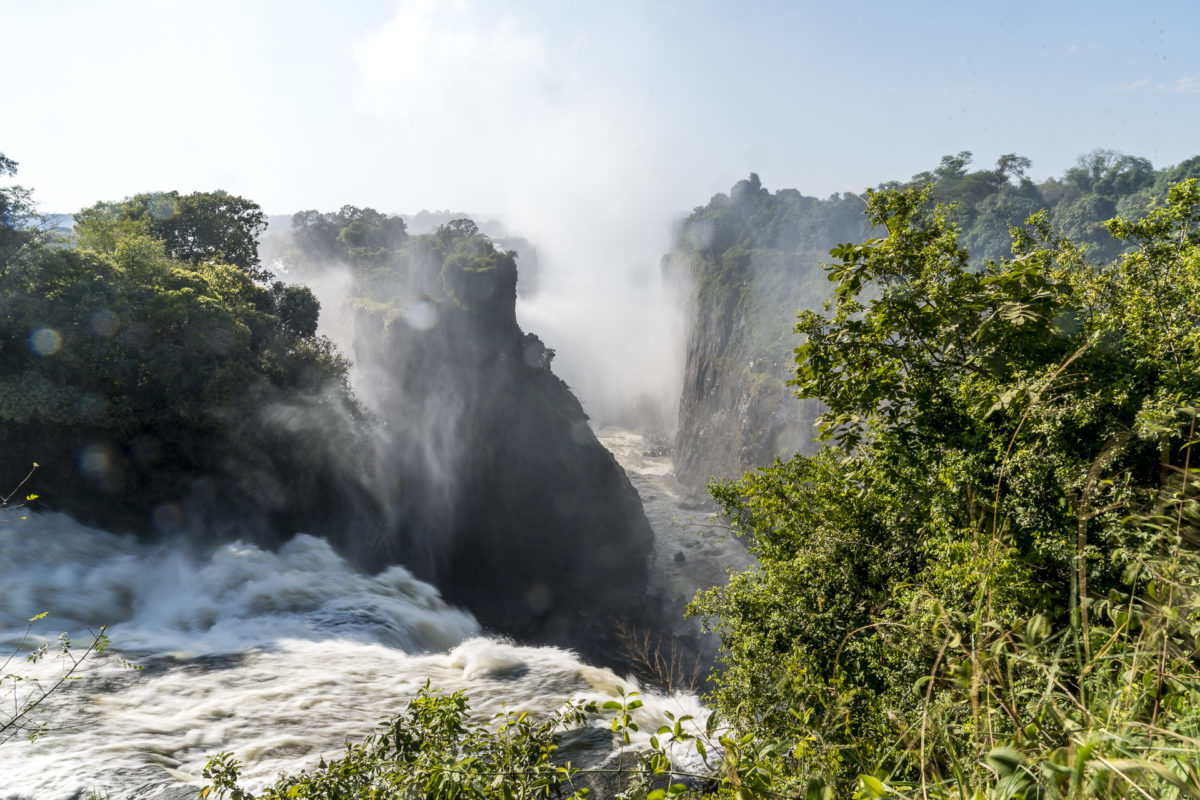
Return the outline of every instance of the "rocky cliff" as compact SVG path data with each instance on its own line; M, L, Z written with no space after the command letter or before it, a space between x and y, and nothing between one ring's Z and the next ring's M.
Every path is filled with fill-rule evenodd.
M356 303L355 361L364 378L362 393L385 427L378 464L389 521L382 537L359 555L403 563L438 586L448 600L470 609L485 626L531 641L566 644L597 654L612 646L613 620L623 617L645 625L646 561L654 541L635 490L609 452L596 439L577 400L550 368L553 355L535 335L522 333L515 318L517 268L512 253L497 251L485 237L470 233L414 242L410 262L388 289L378 283Z
M50 248L0 287L0 308L6 311L0 339L0 407L3 493L18 486L34 460L42 465L21 490L96 527L204 544L241 538L271 547L300 532L325 537L366 571L401 563L439 587L447 599L470 610L487 628L528 641L567 645L611 664L616 619L646 627L646 561L654 542L639 499L619 465L597 441L577 400L549 368L554 353L516 324L516 254L498 249L468 221L459 220L427 236L409 237L398 219L348 206L333 216L304 212L294 245L309 255L290 275L303 280L336 262L352 271L357 396L350 391L346 361L329 340L315 335L318 304L307 288L257 285L233 267L181 265L154 252L130 269L103 255Z
M787 189L771 194L753 174L690 215L681 227L674 250L663 262L667 270L686 274L693 289L684 382L679 408L675 461L678 478L686 485L698 490L711 477L734 477L748 469L813 446L814 422L821 409L812 401L796 401L787 385L794 368L792 352L797 343L791 329L799 308L820 308L829 292L822 265L833 245L861 237L865 232L861 201L849 195L820 200Z

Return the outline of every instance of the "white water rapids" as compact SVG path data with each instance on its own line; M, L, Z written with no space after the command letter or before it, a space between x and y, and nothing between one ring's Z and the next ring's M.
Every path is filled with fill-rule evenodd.
M322 540L301 534L274 553L239 543L197 552L179 543L149 543L86 528L57 513L0 523L0 645L13 646L34 614L49 612L32 630L52 640L59 631L70 631L77 644L86 638L86 627L107 623L116 650L145 669L128 671L109 655L91 659L85 677L53 695L49 715L54 728L32 744L19 736L0 746L0 798L194 798L208 756L229 750L245 763L244 784L258 790L281 772L294 772L334 756L397 711L428 681L434 689L467 691L473 710L486 717L504 707L544 717L571 698L606 699L640 687L608 670L588 666L565 649L522 647L483 635L471 615L445 604L434 589L398 566L372 577L354 571ZM745 551L711 532L687 533L689 512L679 509L667 459L647 456L640 436L616 431L603 439L622 461L643 497L660 542L653 580L664 598L686 597L699 586L723 578L723 565L744 566ZM694 694L661 695L644 692L645 707L638 712L644 733L666 723L665 711L703 718L705 712ZM17 660L8 672L50 674L54 662L31 665Z

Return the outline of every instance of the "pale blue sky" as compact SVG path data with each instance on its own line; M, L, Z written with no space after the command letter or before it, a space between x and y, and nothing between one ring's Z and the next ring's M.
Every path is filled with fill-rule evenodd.
M1037 179L1061 174L1080 154L1102 146L1145 157L1162 167L1199 154L1200 2L729 2L405 0L208 0L187 4L155 0L0 0L0 50L6 66L0 109L0 150L21 163L20 183L34 188L44 210L62 212L144 191L225 189L257 201L271 214L356 203L395 213L430 208L493 214L538 245L541 293L518 306L519 320L559 351L555 367L594 413L638 397L657 397L668 409L678 396L686 323L656 265L669 248L670 221L755 170L769 189L789 187L820 196L911 176L936 165L943 154L971 150L982 168L1009 151L1032 158Z
M697 205L754 169L769 188L793 187L818 195L909 176L936 164L941 154L969 149L984 166L1006 151L1031 157L1036 177L1059 174L1081 153L1100 146L1143 155L1161 167L1199 153L1200 3L1050 2L646 2L229 2L85 2L0 0L0 46L8 63L0 121L0 150L21 162L20 183L33 187L45 210L59 212L145 190L224 188L259 201L271 214L356 202L395 212L447 207L533 214L546 201L594 204L601 219L626 207L661 215Z

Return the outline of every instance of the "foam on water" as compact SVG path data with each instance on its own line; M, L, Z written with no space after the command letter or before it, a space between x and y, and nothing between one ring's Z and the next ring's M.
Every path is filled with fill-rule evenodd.
M567 650L519 646L482 635L472 616L443 602L435 589L398 566L372 577L353 571L325 541L301 534L275 552L236 542L200 552L179 543L152 544L84 527L59 514L42 514L0 526L0 643L14 642L35 613L50 612L34 631L49 637L68 629L81 641L87 629L104 623L121 654L144 665L142 672L123 669L112 656L95 658L86 678L54 696L54 722L67 725L32 743L17 739L0 746L0 798L74 798L95 790L117 797L153 797L163 787L204 783L200 773L209 755L230 750L247 765L243 773L250 788L260 788L282 771L295 771L341 753L345 742L358 740L382 720L400 711L428 680L436 690L466 690L474 710L487 717L505 707L547 716L569 699L606 699L639 687L609 671L588 666ZM704 715L695 697L645 695L641 730L650 732L666 722L665 713Z

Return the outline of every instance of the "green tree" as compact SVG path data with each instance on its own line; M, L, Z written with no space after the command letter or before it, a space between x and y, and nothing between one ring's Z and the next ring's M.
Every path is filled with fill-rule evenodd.
M258 280L263 280L270 274L260 267L257 245L258 237L268 224L258 203L219 190L212 192L196 192L175 197L175 213L151 224L152 231L164 241L168 255L195 264L208 260L218 260L239 267Z
M516 800L520 798L586 797L587 791L577 794L571 781L578 770L555 763L552 757L557 747L558 732L565 725L582 723L585 709L574 704L542 721L535 722L526 713L500 713L496 727L468 720L468 700L462 692L447 695L430 691L428 684L408 705L405 711L383 725L383 730L358 745L348 746L345 757L300 774L281 778L259 796L261 800L404 797ZM210 761L203 774L214 782L200 792L200 797L229 797L235 800L253 800L254 796L237 785L240 764L229 754L220 754Z
M0 303L7 312L0 321L0 438L13 458L36 452L47 466L41 480L56 505L93 522L136 527L150 525L148 513L157 504L179 500L184 482L220 471L226 463L248 464L275 459L317 460L315 441L283 441L282 434L255 422L270 403L318 396L342 403L353 418L357 412L346 379L348 363L327 338L315 335L320 305L307 287L257 284L245 269L211 259L193 263L172 258L143 218L133 217L135 224L104 245L109 251L38 246L10 270L0 289ZM89 209L90 236L105 233L105 217L123 226L120 215L101 205ZM255 466L266 473L282 469L279 463ZM81 447L94 447L93 458L81 460Z
M256 280L266 280L270 273L261 267L258 252L258 238L267 225L262 209L252 201L219 190L182 195L176 192L140 194L119 202L101 202L76 214L76 236L80 246L103 253L111 253L120 239L129 235L143 233L162 241L166 256L196 265L206 261L217 261L238 267Z
M971 694L937 681L926 695L913 690L950 661L978 671L980 652L1037 616L1068 635L1075 658L1060 674L1074 683L1100 647L1091 601L1126 586L1122 572L1139 558L1141 542L1121 522L1131 512L1152 513L1185 461L1188 436L1174 412L1181 398L1200 398L1196 281L1200 278L1197 226L1200 193L1193 181L1171 189L1169 204L1143 220L1110 222L1112 234L1136 246L1113 268L1091 264L1080 247L1054 234L1042 213L1014 238L1014 256L973 269L944 208L930 206L928 190L869 192L868 215L888 236L834 248L832 315L802 312L795 328L805 339L796 352L796 393L822 401L825 450L712 488L733 527L748 536L759 566L696 601L721 633L726 661L716 697L732 718L765 732L817 737L829 745L829 758L854 771L877 763L896 742L915 742L932 704L944 703L943 724L969 730L973 716ZM901 746L891 762L894 769L912 768L913 750ZM1013 661L1015 680L1034 679Z
M279 318L282 329L302 338L309 338L316 334L321 305L309 287L301 285L287 285L277 281L271 285L270 290L275 315Z
M287 248L286 256L289 263L302 269L320 268L332 263L344 263L356 269L380 268L396 261L406 249L408 238L405 223L400 217L390 217L374 209L345 205L336 212L324 213L313 210L299 212L292 217L291 247Z
M27 255L30 249L45 240L45 221L37 214L31 191L18 185L0 187L0 278L5 276L10 266ZM0 176L15 176L18 169L17 162L0 153Z

